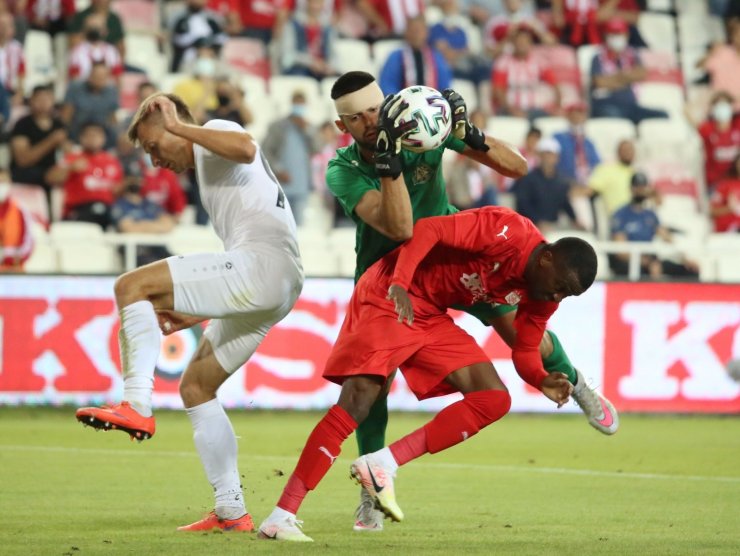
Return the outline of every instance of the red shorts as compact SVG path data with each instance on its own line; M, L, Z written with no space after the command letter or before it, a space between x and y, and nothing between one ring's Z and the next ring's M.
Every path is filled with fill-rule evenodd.
M386 300L386 287L372 280L372 273L368 272L359 282L350 301L345 319L336 342L328 359L323 375L328 380L340 384L348 377L359 375L372 375L388 377L399 367L410 388L419 400L452 393L457 391L443 380L450 374L461 368L490 360L472 337L458 326L446 312L415 296L410 296L414 309L414 321L412 326L398 321L393 302Z

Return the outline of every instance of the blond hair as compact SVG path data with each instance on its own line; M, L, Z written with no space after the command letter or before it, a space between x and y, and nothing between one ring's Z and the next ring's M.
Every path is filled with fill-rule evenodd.
M138 145L138 126L151 117L162 117L158 111L152 113L151 106L153 101L160 97L165 97L174 103L177 115L181 121L188 123L195 123L195 120L186 103L179 96L172 94L160 92L156 92L145 99L138 108L127 131L128 138L134 145Z

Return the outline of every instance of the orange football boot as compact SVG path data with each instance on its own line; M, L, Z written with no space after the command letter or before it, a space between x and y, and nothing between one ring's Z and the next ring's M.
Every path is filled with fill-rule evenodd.
M210 531L215 529L219 529L225 532L250 532L254 530L254 525L251 517L248 513L237 519L231 520L219 518L215 511L211 511L205 518L188 525L178 527L177 531Z
M155 432L155 417L143 417L128 402L124 401L119 404L111 406L93 407L86 407L76 410L76 417L83 425L92 427L99 430L120 430L129 434L132 440L142 441L151 438Z

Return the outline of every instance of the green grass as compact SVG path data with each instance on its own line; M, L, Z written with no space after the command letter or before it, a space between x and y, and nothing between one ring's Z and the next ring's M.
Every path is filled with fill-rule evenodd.
M576 415L534 416L512 414L468 442L445 453L425 457L400 470L396 493L407 518L402 524L389 524L381 534L357 534L350 530L359 491L348 479L348 465L355 454L354 438L347 441L343 455L316 491L310 494L300 512L306 532L317 541L311 546L258 541L253 534L178 534L174 527L197 519L212 507L212 494L192 444L190 424L183 412L159 412L157 436L139 445L118 432L96 433L75 423L72 409L4 409L0 412L0 554L84 555L97 554L171 555L268 553L305 554L557 554L585 556L596 554L739 554L740 542L740 418L623 416L621 432L610 438L601 436ZM229 412L240 440L240 466L249 508L258 524L272 508L319 413ZM389 436L392 440L424 423L430 415L392 415Z

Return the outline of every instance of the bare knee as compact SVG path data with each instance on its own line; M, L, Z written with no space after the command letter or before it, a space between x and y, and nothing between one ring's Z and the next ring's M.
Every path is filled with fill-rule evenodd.
M191 408L209 401L216 398L216 389L198 380L185 374L179 385L179 392L185 408Z
M127 272L117 278L114 285L114 293L119 307L124 307L138 301L147 300L148 296L143 278L138 270Z
M378 397L382 389L385 382L383 378L378 376L358 376L347 379L343 384L338 403L358 424L362 423L366 418L369 413L371 407Z

